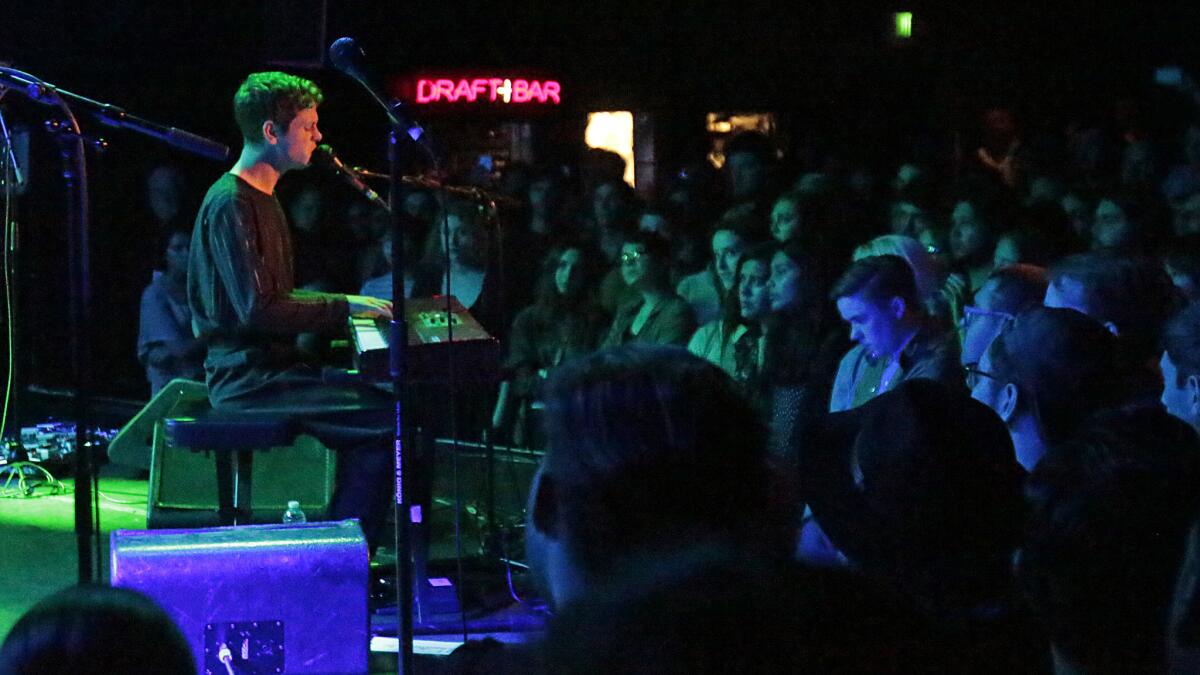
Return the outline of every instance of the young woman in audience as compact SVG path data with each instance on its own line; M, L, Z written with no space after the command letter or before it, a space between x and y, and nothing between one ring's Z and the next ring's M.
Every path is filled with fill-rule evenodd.
M779 245L774 242L765 242L753 246L743 253L736 266L733 284L723 304L721 317L701 326L692 337L688 345L689 351L717 365L731 375L744 380L748 372L745 368L758 365L745 362L739 375L736 344L753 329L755 336L762 334L759 324L771 311L767 290L771 260Z
M695 329L694 313L686 301L674 292L670 284L670 247L665 240L651 233L638 232L630 234L621 248L620 261L622 278L629 287L637 290L638 295L618 309L602 346L607 347L636 342L685 345Z
M765 298L756 295L759 287L747 285L740 295L745 303L742 310L748 329L735 343L735 378L745 383L748 392L770 422L772 453L787 456L796 438L803 435L806 426L827 401L838 359L844 347L842 331L830 320L826 298L826 276L820 262L794 241L775 249L770 259Z
M518 313L513 323L504 370L510 375L502 385L493 421L493 428L505 427L511 419L515 419L514 440L519 443L527 436L523 413L526 405L538 399L542 384L553 369L562 363L588 354L595 350L608 325L608 319L595 302L595 285L598 254L577 244L551 250L545 259L536 302Z

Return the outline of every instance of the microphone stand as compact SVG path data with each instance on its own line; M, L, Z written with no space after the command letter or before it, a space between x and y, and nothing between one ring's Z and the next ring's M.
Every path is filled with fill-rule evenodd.
M389 336L390 371L395 418L394 436L395 526L394 532L397 604L398 672L402 675L413 674L413 596L412 523L419 520L415 515L409 488L413 484L405 469L404 435L407 431L404 418L405 400L406 353L408 330L405 308L405 251L406 217L405 210L396 206L403 203L403 153L409 137L404 126L393 121L390 132L388 153L390 169L389 194L392 239L391 263L393 310Z
M59 108L67 122L48 126L58 134L64 182L67 191L68 249L70 297L69 305L71 370L74 390L73 411L75 422L74 509L79 583L90 583L100 577L98 512L93 511L93 488L96 478L92 446L89 438L90 368L90 349L84 333L89 324L91 295L89 247L89 194L84 136L76 118L66 100L84 104L100 117L103 123L136 131L205 157L225 159L228 155L228 148L210 140L126 114L122 109L67 92L18 70L0 66L0 83L23 93L31 100Z
M408 431L404 416L406 405L406 354L408 327L404 304L405 235L408 225L402 204L403 174L403 155L410 144L420 147L423 130L407 116L403 102L389 97L373 84L364 67L364 54L352 38L344 37L335 41L329 48L330 61L335 68L359 83L386 112L390 127L388 152L390 172L389 197L392 237L392 281L393 317L390 323L389 342L390 372L395 415L394 442L395 519L394 542L396 547L398 668L399 675L411 675L413 671L413 651L414 566L412 556L413 524L423 521L419 504L414 503L411 493L414 483L406 470L405 433L410 440L416 437Z

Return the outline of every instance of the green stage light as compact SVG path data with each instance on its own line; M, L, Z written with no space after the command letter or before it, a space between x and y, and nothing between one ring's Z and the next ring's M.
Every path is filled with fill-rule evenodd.
M894 14L895 28L895 37L902 39L908 39L912 37L913 23L913 16L912 12L897 12Z

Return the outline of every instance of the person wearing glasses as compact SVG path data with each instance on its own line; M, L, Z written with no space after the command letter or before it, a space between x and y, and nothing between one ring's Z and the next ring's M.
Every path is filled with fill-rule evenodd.
M1071 439L1092 415L1130 401L1134 395L1127 361L1122 357L1117 338L1101 324L1081 313L1071 309L1038 307L1019 315L1010 321L985 351L977 366L966 366L966 382L972 397L990 407L1008 427L1018 462L1028 471L1032 471L1050 446Z
M667 241L652 233L638 232L628 236L623 244L619 260L622 277L626 284L637 291L638 295L617 310L608 333L601 346L610 347L633 342L686 345L696 327L692 307L671 288L669 271L670 249Z
M973 304L963 307L960 328L962 340L961 361L964 366L976 365L991 342L1009 321L1022 312L1041 305L1047 286L1045 269L1033 265L1017 264L998 269L991 274L975 294Z

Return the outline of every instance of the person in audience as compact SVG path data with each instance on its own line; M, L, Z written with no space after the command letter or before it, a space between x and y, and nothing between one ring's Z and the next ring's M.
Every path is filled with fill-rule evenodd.
M608 320L596 304L592 293L596 255L580 246L571 246L552 250L545 260L543 275L536 302L518 313L513 323L504 369L512 375L507 387L503 386L494 427L504 427L510 415L514 416L521 439L529 437L528 430L521 425L521 411L526 404L539 400L542 385L553 370L562 363L587 355L596 349L608 326Z
M1105 413L1070 440L1051 448L1030 476L1026 489L1030 510L1028 530L1015 565L1022 590L1048 630L1056 673L1103 673L1166 672L1167 625L1173 591L1189 531L1200 503L1200 440L1193 429L1158 408L1141 407Z
M1161 401L1166 411L1200 431L1200 304L1191 304L1170 319L1163 330L1162 343L1163 348L1160 363L1163 382Z
M1091 250L1109 250L1123 252L1129 254L1141 254L1150 253L1156 243L1156 233L1157 223L1150 222L1153 218L1151 210L1147 205L1129 197L1111 195L1101 198L1095 208L1091 233Z
M671 210L663 204L651 202L643 204L639 209L636 222L638 231L655 234L669 241L673 240L677 234L677 227L673 220Z
M1161 193L1175 207L1190 195L1200 193L1200 123L1192 123L1187 128L1182 136L1180 146L1183 161L1169 169L1160 187Z
M591 230L590 234L607 259L613 260L618 256L625 237L636 229L636 197L629 185L619 178L605 180L597 185L591 196L590 224Z
M626 240L621 253L621 273L626 284L638 291L638 295L617 310L602 346L615 346L631 342L642 342L685 345L695 330L694 314L687 302L672 290L669 284L669 244L655 235L644 233L634 233Z
M908 264L913 274L918 296L921 302L927 305L936 304L945 279L945 274L939 263L919 240L912 237L892 234L879 236L856 248L852 256L854 261L877 255L890 255L902 257Z
M1120 188L1127 193L1142 194L1149 194L1156 190L1161 177L1157 157L1157 152L1152 142L1147 138L1139 138L1127 142L1122 151L1119 179Z
M1051 253L1051 244L1040 230L1028 229L1015 229L1001 234L997 239L992 258L992 269L998 269L1015 264L1026 264L1043 267L1058 257Z
M145 185L146 191L146 204L160 234L168 234L172 229L186 224L189 216L186 212L185 202L188 196L187 184L183 174L176 166L169 164L159 164L147 176Z
M1200 300L1200 237L1192 236L1186 239L1180 240L1165 253L1163 262L1164 270L1170 278L1177 291L1178 296L1183 302L1192 303Z
M379 275L365 281L360 290L361 295L389 300L393 300L392 275L392 237L390 232L383 236L380 242L381 255L387 262L386 270ZM405 251L406 262L404 268L404 288L406 297L411 297L414 276L421 272L418 258L420 253L411 246L406 246Z
M621 263L623 241L637 231L632 219L634 198L628 186L618 177L601 183L593 193L591 203L591 216L586 221L587 235L592 247L600 251L608 267L608 273L601 279L598 299L603 310L611 316L627 303L638 297L638 290L627 284Z
M904 259L894 255L877 255L856 260L833 286L829 296L836 304L840 317L850 326L850 339L857 343L840 361L828 409L833 412L854 408L908 379L925 378L938 380L953 386L961 386L958 341L954 332L937 328L919 299L912 270Z
M1042 304L1047 284L1045 269L1031 265L1018 264L996 269L983 285L975 294L973 304L963 307L961 360L964 366L976 366L984 352L1005 325L1017 315Z
M889 228L892 234L916 238L924 231L932 226L932 215L929 210L929 206L932 202L932 183L926 170L915 163L906 163L899 166L892 182L894 198L889 208Z
M1175 237L1180 238L1194 237L1200 234L1200 191L1183 199L1180 205L1176 207L1172 222L1173 230Z
M1045 306L1070 308L1084 313L1101 323L1120 338L1121 345L1130 363L1140 366L1130 374L1137 378L1139 389L1148 400L1157 399L1161 383L1157 367L1160 334L1165 321L1175 310L1178 300L1173 284L1160 265L1145 258L1135 258L1108 251L1100 251L1069 256L1050 267L1049 282L1044 302Z
M922 233L934 227L933 216L925 207L913 201L901 200L893 203L890 213L890 228L893 235L909 237L916 239L920 237Z
M802 238L810 234L805 228L811 226L804 223L802 217L802 196L794 191L782 195L776 199L770 215L770 232L773 239L781 245L794 238Z
M985 110L981 117L981 145L976 151L974 169L990 177L1010 190L1016 190L1020 185L1028 168L1028 159L1024 150L1014 114L1009 108L997 107Z
M1077 242L1085 249L1090 244L1092 228L1092 215L1094 211L1094 202L1088 191L1081 187L1066 191L1059 204L1067 216L1071 230L1074 234Z
M770 273L766 289L770 312L750 324L750 329L735 345L735 377L745 385L749 394L768 421L770 450L772 455L790 460L797 439L803 438L814 417L824 411L840 356L848 345L827 309L827 281L822 263L796 239L776 248L770 260Z
M295 270L297 287L320 292L331 292L343 290L338 284L344 262L338 258L339 247L334 245L329 228L326 199L320 185L307 181L288 189L282 190L281 198L288 216L295 253Z
M689 341L688 346L689 351L713 363L735 378L745 382L747 369L759 367L756 341L753 356L739 369L736 344L771 312L768 284L771 276L771 261L778 246L773 242L763 242L749 247L737 261L732 285L723 305L721 317L700 326Z
M769 139L761 133L746 130L729 139L724 148L728 196L727 207L743 207L753 218L757 228L748 234L755 239L762 239L767 237L766 227L770 209L776 162L775 149Z
M351 244L356 281L361 284L388 271L389 263L385 260L382 250L382 239L390 233L390 222L384 223L374 215L376 210L383 211L364 198L356 197L346 204L342 217L343 223Z
M1050 174L1041 174L1031 177L1024 205L1028 207L1039 205L1058 205L1062 198L1066 193L1066 187L1060 177Z
M979 289L993 269L992 256L995 249L993 216L983 207L980 200L964 199L955 204L952 215L953 225L950 234L950 246L951 256L956 268L964 274L968 283L968 291L973 292Z
M196 671L196 663L189 644L173 621L153 600L133 590L93 585L82 585L64 589L38 602L17 621L0 647L0 675L36 675L46 673L70 673L74 675L193 675Z
M967 368L967 381L972 396L994 410L1008 427L1018 463L1031 472L1051 445L1069 439L1091 415L1130 400L1134 390L1116 338L1096 321L1074 310L1040 307L1027 311L1010 321L984 352L976 366Z
M703 325L719 317L726 298L732 290L736 265L749 241L734 222L724 221L718 223L711 237L712 259L706 269L682 279L676 287L676 293L686 301L692 309L698 324Z
M1008 434L994 413L961 390L930 380L907 380L856 409L829 415L797 449L799 456L800 496L812 510L801 529L797 553L802 562L836 568L850 568L900 590L925 611L953 625L942 648L947 658L963 660L945 672L1046 672L1045 644L1023 613L1012 586L1011 559L1020 542L1024 513L1021 489L1024 474L1014 457ZM954 655L951 635L971 646L968 655Z
M1167 673L1188 673L1200 671L1200 521L1191 528L1172 599L1167 625Z
M511 219L501 219L497 252L497 267L503 270L507 288L515 295L508 303L515 308L534 302L542 276L542 264L548 254L556 247L581 234L569 232L564 209L565 196L560 172L551 167L532 172L527 185L515 196L524 203L523 208L515 209Z
M525 230L549 243L565 235L566 224L563 218L563 209L565 197L560 173L553 169L543 169L534 174L525 193L528 207L528 217Z
M152 281L143 292L140 305L137 353L139 362L144 366L153 396L172 379L183 378L201 381L205 378L203 364L206 350L203 341L196 339L193 333L187 294L187 280L191 233L188 229L178 229L170 234L164 255L165 269L161 272L155 272Z
M508 297L501 281L499 272L493 263L491 242L484 208L472 202L454 201L447 206L444 231L439 231L433 247L427 247L427 256L413 277L412 298L422 298L437 295L453 295L487 331L490 335L503 339L509 327L506 317ZM449 280L446 273L447 258L450 266Z

